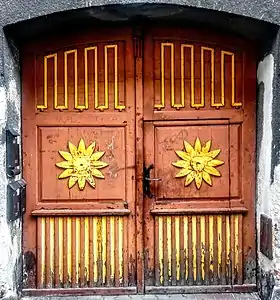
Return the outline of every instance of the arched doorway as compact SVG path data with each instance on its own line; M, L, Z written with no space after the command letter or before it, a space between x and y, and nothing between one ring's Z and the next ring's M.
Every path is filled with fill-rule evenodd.
M255 149L255 62L253 52L244 40L216 36L205 31L174 27L152 26L144 31L128 26L99 29L86 34L29 45L25 50L23 64L23 148L24 176L28 183L27 193L28 203L24 223L24 253L34 259L29 268L26 289L44 293L98 293L136 293L140 290L150 293L166 293L200 291L251 290L255 285L255 221L254 217Z

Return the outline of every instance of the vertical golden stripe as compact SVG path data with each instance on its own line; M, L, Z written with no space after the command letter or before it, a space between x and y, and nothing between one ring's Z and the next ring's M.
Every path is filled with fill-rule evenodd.
M204 280L205 274L205 247L206 249L205 240L205 216L201 216L200 218L201 226L201 268L202 280Z
M59 239L59 278L60 282L63 282L63 250L64 252L63 243L63 238L65 233L63 231L63 218L59 217L58 224L59 222L59 233L58 231Z
M188 277L188 217L186 216L184 216L184 245L185 261L186 277L186 281Z
M159 239L159 243L158 247L159 255L159 259L160 277L160 283L163 283L163 219L160 215L158 218L158 227L159 233L158 231Z
M213 216L209 216L209 252L210 266L209 266L211 271L213 272L213 263L210 262L213 262L214 250L214 244L213 227ZM216 263L215 261L214 263Z
M50 219L50 230L49 235L50 243L49 241L50 249L49 253L50 257L50 272L52 280L51 278L51 284L53 284L53 280L54 276L53 275L55 271L54 268L54 250L55 252L54 243L54 233L55 235L54 226L54 219L52 216Z
M228 214L226 217L226 258L227 262L225 263L229 264L230 260L230 245L231 241L229 240L231 240L230 233L230 217Z
M239 258L238 252L239 250L239 232L238 219L238 215L235 215L234 218L235 233L234 240L234 245L235 265L234 267L237 268L239 261L238 262Z
M94 47L88 47L84 49L84 58L85 76L85 102L83 106L80 106L82 110L83 109L88 109L89 104L88 80L88 52L90 51L94 51L94 56L95 74L94 72L95 78L95 84L94 88L95 94L95 98L97 95L97 82L96 78L97 74L97 48L96 46Z
M37 104L37 108L42 110L47 108L48 96L48 82L47 78L48 74L48 59L53 58L54 62L54 104L58 103L57 102L57 53L46 56L44 56L44 100L43 104Z
M171 106L173 107L180 108L180 104L175 104L175 95L174 78L174 45L172 42L171 47Z
M218 273L220 273L220 268L222 264L222 217L223 216L219 215L217 217L217 225L218 229L216 230L218 230L217 234L218 238Z
M75 260L76 268L76 281L77 285L79 283L80 271L80 238L81 240L80 233L80 218L78 217L75 218L76 224L76 262Z
M172 268L171 262L172 252L172 248L171 231L171 217L169 216L167 216L167 240L168 256L168 269L169 279L171 276L171 266Z
M71 50L64 52L64 106L58 106L56 102L55 107L55 109L67 109L68 107L68 55L70 54L74 54L74 82L75 94L74 98L75 100L75 108L77 108L77 84L78 86L77 79L78 81L77 74L77 50Z
M97 221L98 221L97 217L93 217L93 250L94 260L93 258L94 264L94 282L96 283L98 279L97 272L98 274L97 267L98 256L98 252L99 238L98 240L99 231L97 225Z
M185 73L185 67L184 63L185 59L185 53L184 55L185 48L190 48L191 50L191 88L190 86L191 94L191 105L192 107L195 102L194 101L194 47L193 45L183 44L181 46L181 104L175 104L178 105L174 107L184 107L185 105L185 84L184 79L185 81L185 76L184 71Z
M121 217L119 217L119 249L119 262L120 278L120 284L123 280L123 218Z
M72 280L72 275L71 277L72 271L72 262L71 258L72 254L72 228L71 230L72 224L72 220L69 216L67 219L67 269L69 281L70 283Z
M106 217L102 217L102 256L103 272L103 283L105 283L106 279L106 248Z
M85 235L84 233L85 253L85 267L86 277L85 275L87 282L89 279L89 217L85 217L84 226L85 226L84 231Z
M175 218L175 227L176 245L176 277L178 281L180 278L180 225L179 220L180 222L180 218L181 217L177 216Z
M111 243L110 247L111 251L110 257L111 261L111 272L110 277L113 278L114 278L115 270L115 254L114 256L115 250L115 217L110 217L110 229Z
M221 51L221 99L223 104L224 102L225 95L224 97L225 84L224 63L225 55L231 56L231 78L232 90L232 94L231 105L234 107L238 107L242 106L242 103L240 102L235 102L235 57L234 53L226 51Z
M196 281L196 275L197 271L196 262L196 245L197 241L196 240L197 236L196 227L196 216L192 216L192 244L193 250L192 248L193 256L193 271L194 281Z
M45 283L45 277L46 253L46 220L43 216L43 218L39 218L39 220L37 221L41 222L41 275L41 285L43 286Z

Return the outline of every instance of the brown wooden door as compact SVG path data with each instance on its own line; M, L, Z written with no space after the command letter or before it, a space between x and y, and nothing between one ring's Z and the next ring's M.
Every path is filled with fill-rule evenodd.
M146 194L144 200L144 224L145 274L146 292L196 291L196 287L200 290L216 290L253 288L255 281L255 221L254 217L255 167L255 66L252 56L239 40L219 39L207 33L168 28L163 29L151 29L145 39L144 66L144 163L146 168L153 165L150 174L150 181L146 179ZM150 182L151 193L147 192L147 186Z
M83 36L68 38L29 46L24 55L23 68L23 146L24 176L28 183L27 192L27 209L24 221L25 289L48 289L57 292L54 288L65 288L60 293L69 293L69 288L93 288L88 293L93 293L95 288L104 287L98 292L110 294L110 289L118 293L136 291L135 234L135 189L133 179L135 175L135 122L134 69L131 30L111 28Z

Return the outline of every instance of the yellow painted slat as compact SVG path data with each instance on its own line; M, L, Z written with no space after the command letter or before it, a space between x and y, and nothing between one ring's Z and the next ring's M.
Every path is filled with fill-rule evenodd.
M60 282L63 282L63 254L64 250L63 245L63 238L64 234L63 227L63 218L59 217L58 221L59 229L58 236L59 234L59 255L59 278Z
M115 225L115 219L114 217L110 217L110 229L111 243L110 248L111 252L110 255L110 259L111 273L110 276L112 280L114 278L115 268L115 229L114 231Z
M201 234L201 264L202 280L204 280L205 276L205 246L206 248L205 241L205 216L201 216L200 218Z
M80 242L81 238L80 231L80 219L78 216L76 219L75 217L75 222L76 226L75 230L76 236L75 235L76 249L76 253L75 262L76 268L75 272L76 276L76 283L80 282L79 281L80 275L80 253L81 255Z
M85 263L85 275L87 282L89 279L89 231L89 217L85 217L84 224L84 247L85 255L84 259Z
M55 270L54 269L54 262L55 258L54 254L55 250L55 244L54 246L55 237L54 222L54 218L52 217L50 218L49 219L49 231L50 229L49 236L49 246L50 252L49 250L50 268L50 272L52 280L53 280L54 276L53 275ZM53 282L52 283L53 285Z
M188 243L188 217L186 216L182 217L184 218L184 245L185 259L186 257L185 262L186 277L186 281L188 278L188 270L189 266L187 256L188 258L188 246L189 248Z
M169 215L166 219L167 227L167 242L168 258L168 274L170 279L171 277L171 270L172 266L171 264L172 252L172 248L171 231L171 218Z
M39 218L39 222L41 222L41 283L43 287L45 283L46 263L46 219L44 218Z
M107 282L106 281L106 253L107 249L106 240L106 232L107 228L106 223L106 217L102 217L102 231L101 229L102 235L102 256L103 274L103 283Z
M94 282L97 282L98 276L98 272L97 263L99 255L98 247L100 243L99 240L99 232L98 221L97 217L93 217L93 252L94 270L94 274L93 279L94 277Z
M162 217L158 217L158 221L159 239L159 260L160 278L160 282L163 283L163 219Z
M217 231L218 243L218 272L219 274L221 269L220 267L222 263L222 217L223 216L219 215L217 217L217 227L218 233Z
M177 216L175 218L175 235L176 241L175 239L176 245L176 277L178 281L180 278L180 222L180 218L181 217Z
M197 240L197 235L196 226L197 218L196 216L192 216L192 244L193 262L193 273L194 281L196 281L197 272L197 268L196 264L197 260L196 254Z
M124 282L123 281L123 250L123 237L124 233L123 222L123 218L119 218L119 259L120 279L120 283Z

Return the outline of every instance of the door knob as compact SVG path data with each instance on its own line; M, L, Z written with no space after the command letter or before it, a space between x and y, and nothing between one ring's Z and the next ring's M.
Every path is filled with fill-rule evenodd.
M151 193L150 186L150 181L161 181L161 178L151 178L150 176L150 172L153 168L154 170L154 165L152 164L148 166L149 167L144 166L143 175L143 188L144 196L145 196L149 198L153 198L154 195Z

